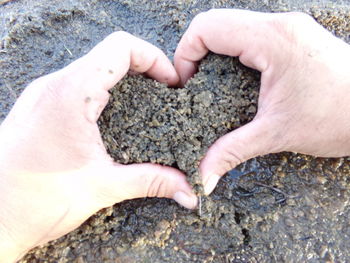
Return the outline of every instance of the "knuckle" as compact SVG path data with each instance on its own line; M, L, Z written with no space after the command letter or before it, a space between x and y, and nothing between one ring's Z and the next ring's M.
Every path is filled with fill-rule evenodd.
M314 19L309 15L305 13L301 12L288 12L290 13L285 13L281 16L281 20L283 24L288 25L292 25L293 27L302 28L306 28L304 27L312 22L314 22Z
M62 107L69 105L70 101L69 101L75 87L79 86L79 83L72 75L62 69L61 71L55 72L51 74L46 76L40 81L38 85L41 85L42 89L42 95L53 104L58 105Z
M132 37L133 36L129 33L124 31L117 31L115 32L114 32L107 36L105 40L120 41L127 41L131 39Z
M208 10L210 11L202 12L200 13L195 16L191 24L191 26L197 28L203 26L209 18L213 12L213 10Z
M57 111L64 106L63 90L57 77L54 77L55 73L41 77L31 82L21 95L23 101L25 101L26 109L31 115L40 116L40 118L36 118L39 122L44 121L48 121L47 117L48 118L52 118L52 116L57 116ZM22 113L27 116L23 111Z
M184 49L190 47L190 48L194 48L194 50L197 46L198 38L196 34L186 34L185 38L186 46L183 46Z
M216 147L215 152L216 152L221 156L222 166L226 171L227 171L231 170L244 161L244 159L241 154L239 154L237 150L231 145L227 145L227 143L223 140L219 140L217 144L215 145Z
M193 23L197 23L203 19L208 13L208 11L204 12L201 12L196 15L193 20Z
M163 178L161 176L157 175L155 175L153 179L150 182L148 186L147 195L147 197L164 197L165 195L165 190L164 192L165 187Z
M74 78L64 71L60 72L57 72L52 74L48 76L46 83L46 86L49 90L57 92L58 90L62 90L66 88L67 87L72 87L75 83Z
M60 87L62 82L62 78L56 77L55 73L51 73L53 74L43 76L37 79L30 83L27 89L28 90L36 89L37 90L41 90L41 93L44 94L50 93L51 94L56 94L58 91Z
M46 88L47 86L48 81L49 83L48 76L49 75L44 75L46 76L42 76L32 81L28 86L28 88L34 88L32 87L39 88Z
M313 20L311 16L305 13L301 12L291 12L287 13L293 20L298 21Z
M215 9L210 9L210 10L198 13L194 18L193 21L194 24L202 25L208 22L208 21L210 22L212 18L214 18L218 16L220 16L220 12L222 12L222 9L217 9L213 8Z
M212 24L216 20L223 22L221 21L224 21L220 18L226 17L227 13L227 12L231 12L231 15L234 15L235 10L226 9L218 8L214 8L207 11L202 12L200 13L195 17L199 25L205 26L208 25Z
M215 16L219 14L222 10L223 9L218 9L212 8L214 9L211 9L205 12L203 12L206 16L210 17L208 16Z
M203 48L203 44L201 39L201 35L205 32L206 28L206 24L211 20L209 17L210 13L209 12L211 11L206 11L208 12L203 12L196 15L187 31L184 36L184 38L186 45L181 46L181 48L185 48L186 49L189 47L194 49L195 50L200 49L198 48Z
M295 47L301 42L305 42L310 36L310 31L314 31L315 24L317 24L312 17L305 13L299 12L290 12L288 13L281 13L275 14L268 19L266 24L267 26L266 31L274 35L281 36L281 42L276 42L282 45L287 45L291 47ZM291 53L291 48L287 49L283 49L288 53L284 53L292 59L296 57L293 50Z
M142 183L144 186L144 196L149 197L158 197L162 194L162 190L163 186L162 185L164 180L162 175L164 171L164 169L162 165L158 164L145 163L142 167L145 172L142 177Z
M238 165L244 162L244 158L237 152L233 149L226 149L225 154L228 158L224 160L227 167L227 170L231 170L237 166Z

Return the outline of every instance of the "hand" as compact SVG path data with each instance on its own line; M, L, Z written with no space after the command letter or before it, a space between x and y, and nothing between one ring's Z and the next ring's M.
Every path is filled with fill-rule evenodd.
M187 208L195 208L197 200L186 180L184 175L175 169L153 164L144 164L122 165L113 162L104 148L96 121L107 103L109 96L108 90L114 86L130 69L141 73L145 72L150 76L160 81L173 85L179 81L178 75L167 57L157 48L124 32L117 32L109 36L95 47L91 52L59 71L36 80L28 86L18 100L10 113L0 127L0 247L0 262L12 262L31 248L57 238L76 228L90 216L99 210L127 199L146 197L162 197L173 198Z
M350 154L350 46L333 36L306 14L298 13L270 14L239 10L213 10L197 15L181 39L175 54L175 66L183 84L195 73L197 62L205 56L209 50L221 54L237 56L244 65L262 72L260 94L258 104L258 111L253 121L217 140L208 151L200 165L200 169L206 193L211 193L221 176L241 163L256 156L283 151L291 151L325 157L338 157Z

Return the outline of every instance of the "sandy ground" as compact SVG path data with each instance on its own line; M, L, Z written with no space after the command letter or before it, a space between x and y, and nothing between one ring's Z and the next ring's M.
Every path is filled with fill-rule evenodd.
M282 153L254 159L243 164L224 178L211 197L215 205L204 220L197 213L183 209L170 200L146 199L125 202L96 214L77 230L41 248L31 251L21 262L219 262L348 262L350 246L349 207L350 191L349 158L323 159L288 153ZM41 0L36 2L15 0L8 3L0 3L0 121L4 118L20 93L31 80L60 68L82 55L111 32L118 30L125 30L158 46L171 58L182 34L196 13L216 7L233 7L265 11L281 11L296 10L308 12L335 34L350 43L350 6L344 1L285 1L273 0L257 1L251 0L229 1L120 1L81 1L75 0L55 1ZM213 61L206 66L213 66L219 72L226 64ZM220 80L220 75L211 75L204 70L211 80ZM256 79L252 86L259 86Z

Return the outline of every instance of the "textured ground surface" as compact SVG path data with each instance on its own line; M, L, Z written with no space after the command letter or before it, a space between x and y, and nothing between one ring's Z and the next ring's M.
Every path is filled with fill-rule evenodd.
M206 151L215 140L232 130L239 127L253 119L255 114L258 96L258 87L259 73L242 67L238 60L228 57L220 57L216 55L209 55L201 64L199 73L182 89L171 88L141 76L128 77L124 81L120 82L112 92L112 97L100 120L100 128L107 150L117 162L126 163L135 163L150 162L168 165L178 168L185 172L193 185L201 194L199 173L197 168Z
M349 159L320 159L296 154L282 153L254 159L243 164L222 179L211 198L208 208L200 218L197 211L193 212L183 209L170 200L146 199L124 202L95 215L76 231L46 246L29 253L21 262L257 262L348 262L350 246L350 194ZM341 1L287 1L273 0L257 1L251 0L223 1L173 1L110 1L85 1L73 0L55 1L41 0L36 2L15 0L0 6L0 121L4 118L16 98L27 84L38 76L57 70L82 55L112 31L125 30L151 42L165 51L168 56L172 57L176 44L193 16L199 12L214 7L236 7L265 11L303 10L309 13L331 31L350 43L350 6ZM214 138L248 120L256 109L250 107L256 98L247 96L247 91L258 88L258 75L233 62L223 63L224 58L212 57L203 62L200 72L184 91L173 91L150 80L144 80L139 77L127 79L114 90L116 101L131 92L126 86L149 95L146 99L159 103L147 109L148 117L154 117L150 112L154 110L156 118L147 119L136 110L130 116L142 116L141 120L162 136L163 117L169 117L170 124L164 128L172 130L179 140L178 148L190 141L186 148L186 155L193 151L199 157ZM180 167L190 173L196 166L190 163L181 163L181 156L163 140L158 145L144 135L155 134L149 130L143 135L131 124L133 132L138 136L127 136L119 139L135 143L136 148L114 152L115 159L126 162L146 160L157 161ZM208 103L218 110L227 111L224 115L206 114ZM150 153L135 155L137 147L143 148L147 145L153 147ZM103 116L111 118L128 116L133 107L127 111ZM159 95L153 99L147 88L156 88ZM233 108L219 100L234 100L230 95L236 98ZM156 153L157 146L170 154L161 156ZM186 134L186 129L195 129L197 136ZM218 101L211 97L215 91L221 96ZM186 119L175 116L172 109L180 113ZM113 135L113 131L107 129L103 136ZM110 152L115 150L105 136ZM202 119L199 127L194 114ZM211 127L208 133L202 132L203 127ZM140 109L142 104L135 103L134 109ZM168 110L157 114L162 106ZM171 94L179 95L171 101ZM115 93L118 89L124 93Z

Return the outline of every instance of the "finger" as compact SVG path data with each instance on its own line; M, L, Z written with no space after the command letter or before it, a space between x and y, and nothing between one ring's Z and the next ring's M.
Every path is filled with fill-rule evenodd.
M278 151L275 142L279 141L278 137L281 136L271 130L271 125L268 121L256 119L242 127L227 134L219 139L211 146L200 164L200 171L202 178L205 191L207 195L211 193L221 177L227 172L231 170L241 163L251 158L271 152Z
M197 197L192 191L190 186L186 180L185 175L176 169L160 165L152 164L133 164L129 165L114 165L109 168L109 172L105 175L103 180L99 179L100 186L98 189L102 194L108 205L109 202L114 203L129 199L148 197L162 197L171 198L186 208L193 209L197 206Z
M72 63L64 69L66 74L70 74L74 73L74 79L78 86L87 89L79 84L84 83L89 87L89 83L98 84L97 88L107 90L111 88L127 73L129 69L141 73L146 73L153 78L161 82L167 83L171 85L178 81L178 76L170 61L160 49L145 41L135 37L128 33L120 31L113 33L107 37L97 45L86 55Z
M263 72L267 68L268 62L268 52L269 46L273 45L269 36L274 33L270 27L271 22L275 15L243 10L225 9L214 9L196 16L183 36L179 43L174 56L175 67L180 76L183 85L195 72L197 67L196 62L202 59L208 52L208 50L221 54L232 56L239 56L242 63ZM278 41L278 35L273 38Z
M86 115L89 120L93 122L97 119L108 102L109 95L107 91L113 87L130 69L139 73L146 73L151 77L161 82L171 85L178 83L179 78L171 62L161 50L149 43L133 36L125 32L117 32L110 35L92 49L88 54L73 62L63 69L47 76L43 80L52 90L56 97L62 97L69 109L75 105L75 108L87 109Z

